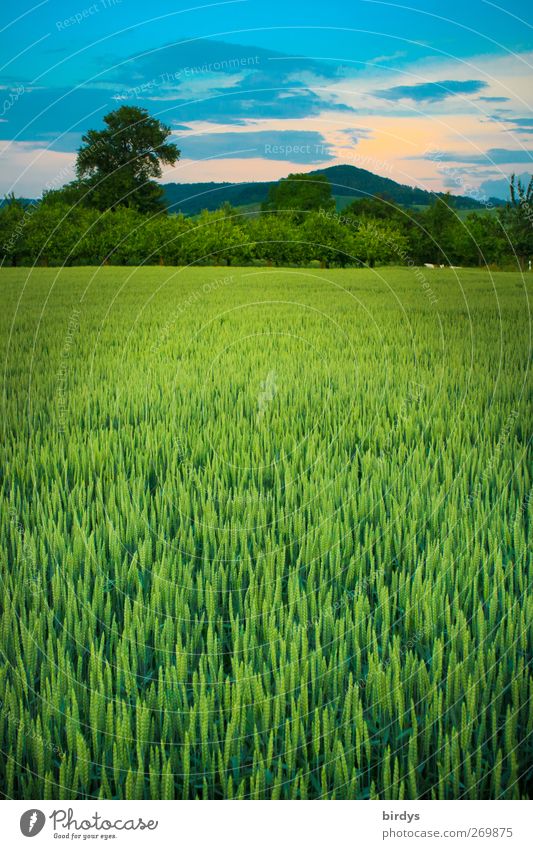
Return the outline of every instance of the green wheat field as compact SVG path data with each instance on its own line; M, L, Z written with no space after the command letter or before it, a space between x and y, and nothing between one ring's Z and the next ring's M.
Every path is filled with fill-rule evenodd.
M190 799L438 799L527 798L533 772L531 641L531 387L531 284L516 273L423 269L105 268L2 270L3 444L1 474L1 767L4 793L11 798Z

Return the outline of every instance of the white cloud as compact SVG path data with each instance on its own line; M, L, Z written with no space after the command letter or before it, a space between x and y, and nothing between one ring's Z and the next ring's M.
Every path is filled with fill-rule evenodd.
M33 198L40 197L44 188L57 188L73 179L76 154L53 151L43 147L42 142L20 142L0 141L0 154L3 163L1 191L2 195L13 192L18 196Z

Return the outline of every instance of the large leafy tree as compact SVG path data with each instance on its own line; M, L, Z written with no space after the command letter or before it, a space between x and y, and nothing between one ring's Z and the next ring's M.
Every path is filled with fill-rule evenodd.
M297 173L291 174L286 178L271 186L268 197L262 207L264 211L294 210L297 218L303 220L304 214L309 211L330 210L335 209L335 202L332 196L332 189L331 184L325 175Z
M83 145L79 150L76 165L77 181L69 187L71 192L79 192L79 198L101 210L125 206L144 212L164 211L163 188L154 180L162 175L162 165L172 165L178 160L180 153L176 145L168 141L171 130L141 107L123 106L104 117L105 128L101 130L90 130L82 137Z

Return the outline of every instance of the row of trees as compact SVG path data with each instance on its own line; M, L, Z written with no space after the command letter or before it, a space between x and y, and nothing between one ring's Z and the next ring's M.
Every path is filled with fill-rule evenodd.
M533 179L527 187L512 179L510 203L496 212L487 210L460 219L450 195L439 197L427 211L406 210L385 197L358 199L337 215L331 185L324 175L294 174L272 186L260 213L239 211L227 205L214 212L205 211L194 219L167 213L161 186L154 179L162 176L162 164L175 164L181 152L168 140L171 130L141 108L124 106L104 117L104 130L89 130L78 153L75 180L61 189L47 192L40 203L26 206L12 197L0 210L0 260L5 264L200 264L352 265L377 263L466 265L525 266L533 254Z
M308 212L302 222L290 212L255 215L243 214L229 207L213 212L204 212L194 219L179 215L145 215L133 209L123 208L102 213L81 206L73 207L56 203L25 207L15 201L0 209L0 249L4 264L16 266L29 264L52 265L89 265L105 263L123 265L155 264L174 265L202 264L211 265L244 265L248 264L305 265L312 263L343 266L381 261L401 264L410 249L404 236L388 222L362 220L354 227L348 227L341 219L322 212Z
M125 206L103 212L81 205L70 206L62 202L42 202L28 207L13 199L0 209L0 261L5 265L29 265L157 264L174 265L199 264L241 265L245 264L304 265L316 263L325 266L425 263L468 266L527 267L528 257L533 255L533 225L527 221L527 207L510 205L495 214L470 213L462 222L445 200L438 200L426 213L407 212L383 200L356 201L339 215L330 209L312 210L271 210L260 214L242 212L229 206L191 218L182 215L146 214Z

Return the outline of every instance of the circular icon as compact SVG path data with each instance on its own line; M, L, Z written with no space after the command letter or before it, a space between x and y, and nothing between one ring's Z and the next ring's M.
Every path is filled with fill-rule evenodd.
M37 809L30 809L22 814L20 821L20 828L23 835L27 837L32 837L40 833L45 824L46 818L43 812Z

